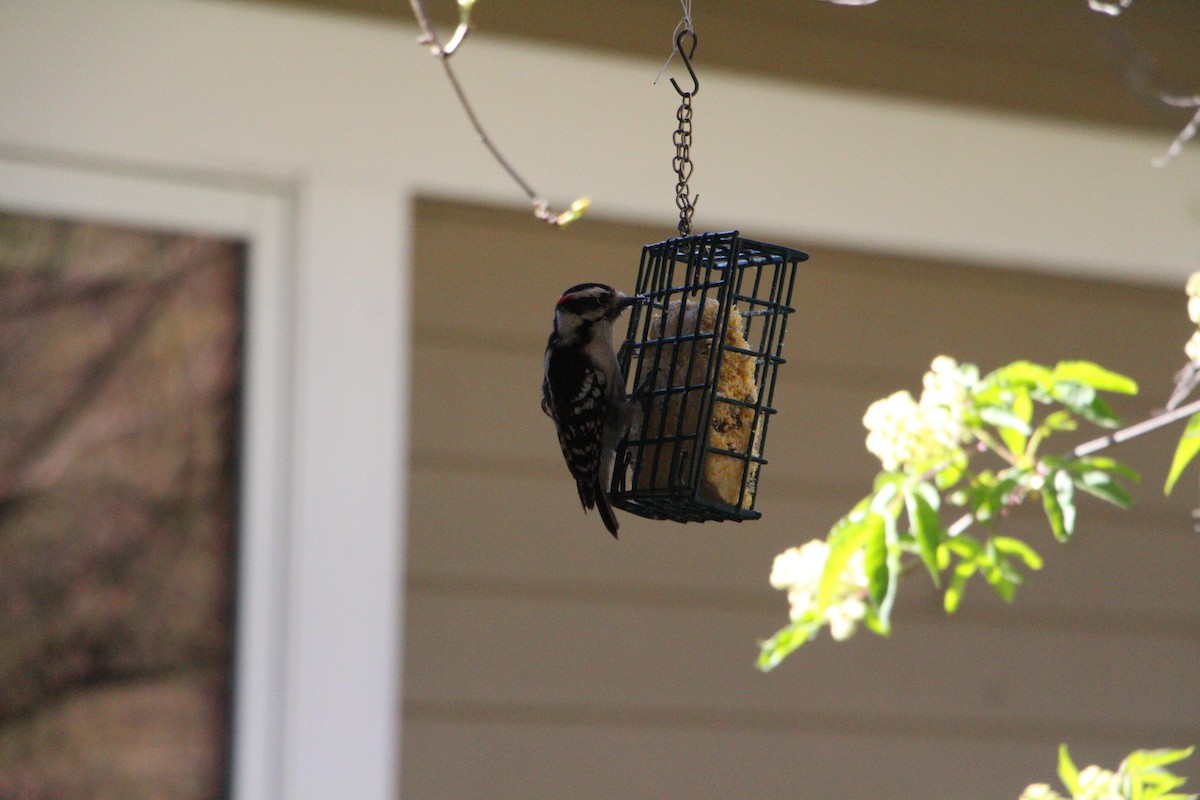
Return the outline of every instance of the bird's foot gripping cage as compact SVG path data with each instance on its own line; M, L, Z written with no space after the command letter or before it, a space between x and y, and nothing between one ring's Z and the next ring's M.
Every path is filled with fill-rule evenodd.
M636 289L647 301L633 308L619 360L630 396L640 407L640 414L618 449L610 495L615 506L644 517L679 521L742 520L759 518L755 501L772 407L777 367L784 361L781 352L798 264L809 257L804 252L742 238L734 231L675 238L644 247Z

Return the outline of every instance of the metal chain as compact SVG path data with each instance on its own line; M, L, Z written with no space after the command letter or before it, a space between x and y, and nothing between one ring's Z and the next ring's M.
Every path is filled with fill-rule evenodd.
M676 152L673 161L673 168L678 178L676 186L676 202L680 215L678 229L680 236L689 236L691 227L691 219L694 212L694 201L690 198L688 182L693 170L693 163L690 157L692 118L691 93L683 93L677 113L678 126L673 136Z

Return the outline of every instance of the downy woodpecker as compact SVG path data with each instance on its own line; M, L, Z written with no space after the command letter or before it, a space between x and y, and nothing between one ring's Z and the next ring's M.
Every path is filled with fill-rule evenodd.
M641 300L600 283L583 283L567 289L557 301L553 328L545 351L542 410L554 420L560 445L568 467L576 481L581 502L585 510L597 507L607 529L616 538L619 528L608 495L617 445L627 432L637 413L638 404L626 399L625 387L613 345L613 325L625 309Z

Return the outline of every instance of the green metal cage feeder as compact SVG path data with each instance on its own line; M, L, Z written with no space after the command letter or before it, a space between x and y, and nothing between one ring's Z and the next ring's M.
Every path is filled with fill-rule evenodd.
M621 349L620 363L629 396L641 405L641 413L617 451L610 494L614 506L644 517L684 522L758 519L755 502L763 467L768 425L776 410L772 405L778 366L785 362L781 355L798 265L809 257L805 252L739 237L737 230L673 238L644 247L635 291L647 300L631 310L627 335Z

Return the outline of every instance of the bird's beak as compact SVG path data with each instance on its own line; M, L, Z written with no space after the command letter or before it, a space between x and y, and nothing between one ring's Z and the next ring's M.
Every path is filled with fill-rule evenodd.
M630 306L644 303L648 301L648 298L642 295L625 295L621 292L618 304L619 308L625 308Z

